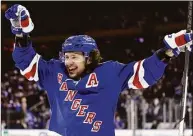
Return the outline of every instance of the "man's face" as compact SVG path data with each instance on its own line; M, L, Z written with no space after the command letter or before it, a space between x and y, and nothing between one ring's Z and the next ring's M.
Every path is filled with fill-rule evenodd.
M68 52L64 54L65 58L65 65L67 70L69 74L69 77L72 78L77 78L84 72L85 68L85 61L86 61L84 56L82 52Z

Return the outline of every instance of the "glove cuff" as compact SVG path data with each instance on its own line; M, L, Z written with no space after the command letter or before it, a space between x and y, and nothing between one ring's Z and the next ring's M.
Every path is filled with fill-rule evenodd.
M169 63L169 62L173 57L174 56L167 55L166 51L168 50L166 47L164 48L162 48L156 51L156 55L157 55L159 59L165 63Z
M174 39L170 41L169 39L170 44L169 42L168 44L168 40L167 42L168 38L170 38L173 36L171 35L166 35L164 38L163 42L166 48L168 49L172 49L173 54L177 57L180 53L180 51L176 44L177 43L172 42L174 41ZM171 36L171 37L170 37L170 36Z
M15 36L15 46L20 47L25 47L29 45L29 42L31 42L31 39L29 35L24 35L20 36Z

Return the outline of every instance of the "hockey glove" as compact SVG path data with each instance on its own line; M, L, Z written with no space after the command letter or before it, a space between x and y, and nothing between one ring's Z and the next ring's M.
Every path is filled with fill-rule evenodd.
M34 25L30 17L30 15L28 11L25 7L21 5L16 4L14 5L8 9L5 13L5 17L9 20L10 20L11 24L11 27L12 33L16 35L16 36L20 36L25 35L29 33L34 29Z
M192 38L193 40L192 34L192 30L190 33L186 33L186 30L182 30L177 33L173 33L165 36L163 41L168 49L172 49L173 52L175 56L177 56L181 53L179 52L185 52L185 45L189 51L192 51L193 46L192 43Z

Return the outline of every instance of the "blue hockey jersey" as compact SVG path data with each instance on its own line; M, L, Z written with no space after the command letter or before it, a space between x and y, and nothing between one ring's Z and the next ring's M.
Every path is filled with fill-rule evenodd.
M16 65L20 70L21 74L25 76L29 80L38 82L40 86L47 91L49 101L52 113L51 112L51 117L49 129L58 133L64 136L115 136L114 127L114 113L116 109L117 102L121 91L127 88L135 89L146 88L151 85L155 84L161 77L163 75L166 64L159 60L155 54L145 59L139 61L135 61L128 64L123 64L116 61L108 61L101 64L89 74L83 77L78 81L74 81L67 76L64 63L58 60L54 60L46 61L38 54L34 50L31 43L26 47L21 48L16 46L12 54L14 60Z

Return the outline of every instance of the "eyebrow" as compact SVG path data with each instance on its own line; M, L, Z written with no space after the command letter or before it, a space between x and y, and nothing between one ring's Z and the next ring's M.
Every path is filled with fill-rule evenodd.
M64 55L69 57L70 56L75 56L79 54L74 54L66 55L66 54Z

